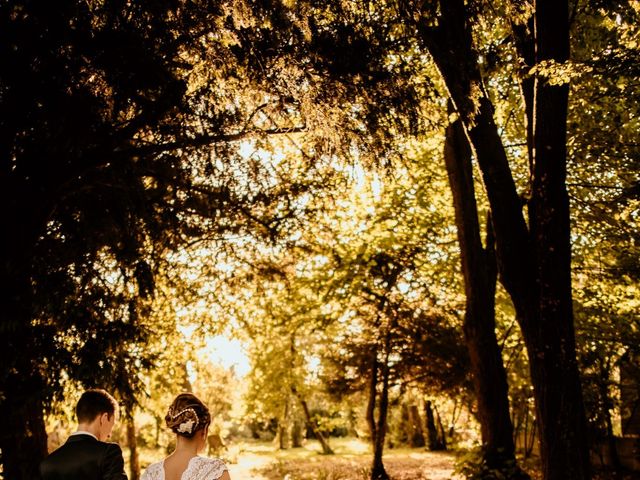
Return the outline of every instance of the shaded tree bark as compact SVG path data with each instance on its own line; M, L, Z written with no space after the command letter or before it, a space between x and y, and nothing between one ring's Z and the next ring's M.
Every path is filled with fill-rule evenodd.
M487 466L492 469L510 469L516 463L512 421L510 417L507 380L501 353L495 333L495 292L497 276L493 234L489 216L487 226L486 248L482 246L472 172L471 151L461 122L457 120L447 127L444 151L444 156L453 197L466 299L466 304L463 327L467 349L469 353L478 407L478 418L480 422L484 456Z
M527 225L505 151L493 118L493 107L483 85L477 54L473 47L469 14L463 0L439 1L440 8L436 27L430 26L425 18L418 27L421 37L435 60L462 121L474 155L478 161L492 212L500 277L513 302L527 348L536 406L544 480L588 480L590 476L586 423L575 350L570 271L569 208L566 188L566 123L568 85L550 85L543 79L535 79L531 199ZM545 60L564 62L569 56L568 8L566 0L553 2L540 0L535 3L535 33L536 63Z

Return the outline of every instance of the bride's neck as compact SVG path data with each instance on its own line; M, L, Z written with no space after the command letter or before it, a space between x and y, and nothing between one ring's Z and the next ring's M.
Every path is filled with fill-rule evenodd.
M195 438L190 439L180 436L178 436L175 449L173 453L176 454L188 454L197 455L198 451L198 443Z

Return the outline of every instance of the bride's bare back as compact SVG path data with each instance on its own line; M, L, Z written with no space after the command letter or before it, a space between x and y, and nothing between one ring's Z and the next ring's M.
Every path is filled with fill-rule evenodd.
M196 457L181 455L174 453L165 459L163 463L164 475L164 480L183 480L182 476L188 468L191 460Z

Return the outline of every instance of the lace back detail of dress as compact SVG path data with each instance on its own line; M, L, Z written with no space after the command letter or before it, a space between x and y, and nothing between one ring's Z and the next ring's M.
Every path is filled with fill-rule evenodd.
M197 457L190 463L189 467L185 473L189 473L188 477L184 475L182 480L215 480L219 479L227 468L223 461L219 459L206 458L202 457Z
M222 460L213 458L198 457L194 457L189 463L187 468L182 475L181 480L215 480L219 479L227 468ZM163 461L152 464L148 467L142 475L141 480L164 480L164 474Z
M150 465L143 473L140 480L164 480L163 462L162 461Z

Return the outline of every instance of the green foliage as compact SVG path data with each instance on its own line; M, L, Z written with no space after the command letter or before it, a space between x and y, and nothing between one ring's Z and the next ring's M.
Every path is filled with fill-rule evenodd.
M15 2L0 6L3 62L13 65L0 76L2 90L0 204L5 230L14 234L2 236L0 270L5 311L0 328L16 340L2 355L1 395L30 395L36 391L48 398L61 395L60 370L85 385L111 385L130 404L143 387L141 376L158 358L145 345L153 342L154 322L168 319L150 314L157 284L172 276L173 261L168 254L196 238L219 237L248 230L259 236L271 237L293 214L287 207L291 191L305 192L316 179L301 176L273 189L272 172L258 162L247 162L230 142L255 134L279 132L282 125L256 114L269 110L239 79L222 81L220 69L202 67L212 62L242 68L236 60L242 51L229 49L230 30L215 38L202 33L223 23L225 16L217 3L197 2L184 9L169 1L153 4L109 2L89 3L67 1L54 5L46 2ZM236 102L240 90L247 94ZM33 385L23 379L32 377Z

